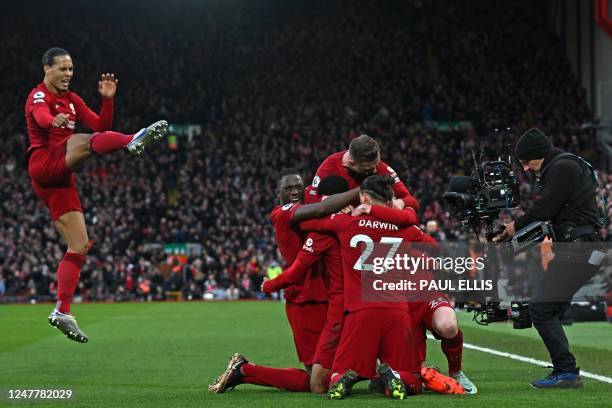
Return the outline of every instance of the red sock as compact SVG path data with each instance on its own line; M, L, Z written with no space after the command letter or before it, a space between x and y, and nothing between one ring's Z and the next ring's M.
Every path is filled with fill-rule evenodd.
M333 374L329 376L329 382L328 389L330 384L331 385L335 383L342 377L343 373L342 374L338 372L334 372ZM330 371L331 373L331 370Z
M250 363L242 365L241 370L245 377L254 377L269 386L296 392L310 392L310 379L308 374L306 371L295 368L274 368L256 365Z
M79 279L81 269L85 261L85 256L77 253L67 252L60 263L57 272L57 280L58 284L56 309L61 313L70 314L71 301Z
M463 336L462 332L459 328L458 333L454 338L450 339L446 339L442 338L441 343L441 348L443 352L447 357L449 370L449 374L454 374L462 370L462 362L463 340Z
M92 137L90 141L91 150L98 154L105 154L114 152L127 146L132 139L133 135L127 135L111 131L104 131L106 132L95 133Z
M413 395L420 394L422 391L422 383L420 377L414 373L407 371L399 371L400 377L402 381L406 387L408 392Z
M271 385L266 383L255 377L243 377L242 380L243 383L247 383L256 385L263 386L274 387Z

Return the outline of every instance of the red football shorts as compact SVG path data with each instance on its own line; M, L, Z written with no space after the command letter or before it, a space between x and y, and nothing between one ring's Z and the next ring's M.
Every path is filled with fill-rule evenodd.
M409 314L405 310L386 308L372 308L359 310L345 315L342 334L333 365L333 373L343 373L350 369L354 370L360 377L371 378L375 376L376 362L377 357L383 363L387 363L395 370L417 372L421 369L415 345L415 335Z
M433 331L432 323L434 312L441 307L447 307L452 308L451 304L447 301L445 297L443 296L428 302L413 302L409 303L409 311L414 327L415 332L421 332L416 334L418 339L417 344L417 349L420 361L425 361L426 357L426 330L429 330L435 337L436 335Z
M342 296L337 302L330 298L328 308L326 320L324 328L319 338L315 354L314 363L317 363L328 369L332 368L335 355L340 339L344 317Z
M286 314L293 333L294 341L299 360L306 365L311 365L314 363L316 350L319 339L325 325L327 312L327 303L318 302L298 304L286 301Z
M52 145L35 149L32 153L29 160L29 173L32 179L32 185L36 194L44 203L49 210L53 221L57 220L64 214L71 211L83 211L76 187L76 181L75 174L67 168L65 159L67 139L66 141Z

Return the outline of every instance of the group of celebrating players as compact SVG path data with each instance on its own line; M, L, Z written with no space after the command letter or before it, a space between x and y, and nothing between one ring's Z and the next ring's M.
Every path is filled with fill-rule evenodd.
M284 289L287 318L291 327L298 357L306 369L265 367L251 363L238 353L232 357L226 370L208 387L211 392L222 393L241 384L253 384L300 392L327 393L331 399L343 399L357 381L370 378L370 389L384 392L395 400L421 393L424 387L436 392L450 394L476 393L476 387L461 370L463 339L452 307L442 295L428 302L366 301L362 298L362 273L369 270L363 249L384 242L436 242L417 227L418 203L391 167L380 160L380 149L376 141L366 134L352 140L348 150L332 154L319 167L311 185L307 188L298 172L292 169L281 172L278 179L279 204L270 214L279 250L288 268L279 276L262 284L262 291L269 293ZM133 134L111 132L114 98L118 82L113 74L103 74L97 86L102 99L100 114L94 113L77 94L68 89L74 70L71 54L62 48L50 48L42 57L44 80L31 91L26 101L25 114L29 134L28 167L34 191L49 210L55 227L67 244L67 250L57 270L58 291L56 307L49 316L49 323L63 332L69 339L83 343L89 340L70 313L70 307L87 251L91 247L76 186L75 172L91 156L116 152L125 148L134 155L140 155L149 144L167 134L168 122L159 121ZM441 347L448 360L449 377L425 365L425 330L441 340ZM96 132L92 134L73 133L78 122Z
M362 279L372 266L367 264L369 254L376 243L436 242L417 227L419 204L399 178L393 169L380 160L380 147L374 139L365 134L352 140L348 150L333 154L323 161L316 173L311 185L306 188L300 174L292 169L282 171L279 176L277 192L281 203L270 214L278 248L288 268L279 276L262 284L262 291L268 294L284 289L287 318L291 327L298 357L306 369L265 367L251 363L239 353L233 355L226 370L208 387L211 392L222 393L241 384L255 384L298 392L327 393L330 399L341 399L349 394L354 384L361 380L370 379L368 389L383 392L394 400L421 393L424 388L443 394L476 394L477 388L462 371L463 336L458 326L453 308L442 294L429 301L366 301L362 294ZM441 347L448 360L449 377L425 365L426 329L441 341Z

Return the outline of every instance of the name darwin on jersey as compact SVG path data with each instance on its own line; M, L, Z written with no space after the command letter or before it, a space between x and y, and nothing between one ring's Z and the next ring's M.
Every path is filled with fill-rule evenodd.
M359 222L359 227L363 227L381 230L379 229L385 230L398 231L399 227L396 225L391 223L379 221L360 219Z

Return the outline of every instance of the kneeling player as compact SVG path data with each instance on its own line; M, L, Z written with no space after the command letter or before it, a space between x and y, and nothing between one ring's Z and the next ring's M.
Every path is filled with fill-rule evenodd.
M368 273L366 251L373 246L375 242L391 242L396 243L418 241L423 233L416 227L400 228L393 223L380 222L369 214L355 217L343 214L336 214L328 218L307 221L300 224L301 229L332 233L338 237L341 246L344 280L344 302L345 316L342 334L333 365L333 373L328 394L331 399L340 399L349 394L352 387L359 380L374 377L376 370L384 383L388 395L395 399L402 399L421 392L420 365L415 347L416 340L406 302L390 298L386 301L367 302L363 300L361 290L362 274ZM369 176L360 186L360 200L362 204L390 205L393 195L391 187L394 183L393 178L378 176ZM376 368L377 357L383 363ZM363 242L364 253L360 248Z
M329 304L324 330L316 343L311 376L304 370L292 368L274 368L252 364L238 352L232 357L225 372L220 375L209 387L210 392L222 393L244 383L273 387L296 392L306 392L310 389L314 393L323 393L327 391L331 375L329 371L332 365L342 326L343 315L342 280L342 266L336 238L328 234L311 233L291 266L275 279L263 283L262 290L267 293L296 284L301 287L305 279L313 278L309 273L310 267L324 257L329 280L328 298ZM396 222L401 225L415 224L416 218L414 212L397 210L381 207L374 210L382 220ZM319 194L332 195L342 193L348 190L348 184L342 177L330 176L320 183Z
M323 393L327 391L330 377L328 373L332 366L343 323L343 283L341 257L337 240L334 235L312 232L308 236L300 253L290 268L274 279L264 282L261 289L267 293L282 289L297 283L304 279L309 267L324 256L329 285L328 292L328 310L325 326L317 344L311 376L311 393ZM416 223L417 219L416 214L412 209L403 211L381 206L362 206L357 209L359 214L371 214L380 220L390 222L400 226L408 226ZM337 176L329 176L322 180L319 185L318 192L323 200L328 195L339 193L348 190L348 184L344 178Z

